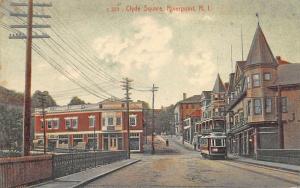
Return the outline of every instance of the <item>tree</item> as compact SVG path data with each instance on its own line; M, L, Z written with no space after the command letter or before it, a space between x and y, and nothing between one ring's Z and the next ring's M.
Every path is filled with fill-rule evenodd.
M45 108L54 106L58 106L57 105L55 101L49 93L48 91L40 92L42 91L37 90L32 96L32 108L41 108L42 106L42 104L41 99L44 94L44 97L45 101L44 106Z
M78 97L76 96L74 96L71 100L69 104L67 105L79 105L86 104L85 101L84 101Z
M173 134L173 129L172 129L174 117L173 115L174 105L170 105L170 106L163 108L161 108L160 112L158 114L156 119L157 125L156 129L158 129L157 132L164 132L168 134Z
M9 107L6 105L1 105L0 103L0 149L17 150L21 151L22 140L23 136L22 135L22 108L13 107Z

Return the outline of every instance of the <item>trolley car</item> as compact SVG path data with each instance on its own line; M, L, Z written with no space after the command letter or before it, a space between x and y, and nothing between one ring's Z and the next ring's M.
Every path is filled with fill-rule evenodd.
M218 132L214 132L204 135L202 135L200 139L200 151L202 156L211 159L225 159L226 157L226 137L225 133Z

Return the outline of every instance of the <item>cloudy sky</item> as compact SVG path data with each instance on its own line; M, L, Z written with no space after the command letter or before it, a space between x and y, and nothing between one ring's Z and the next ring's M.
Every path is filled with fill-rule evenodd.
M44 59L37 53L33 51L33 66L32 91L39 90L47 90L52 94L60 105L68 103L71 97L76 95L88 102L97 102L110 95L122 98L123 92L117 80L128 77L134 80L132 94L134 100L140 99L151 103L151 93L139 91L149 89L154 82L159 88L156 100L156 107L165 106L175 103L182 98L182 93L186 92L188 96L200 94L202 90L211 90L218 71L224 81L228 81L228 75L231 71L230 50L231 44L233 49L233 61L241 60L241 25L243 29L244 59L246 58L257 24L256 12L259 13L260 23L274 55L295 63L300 63L300 10L300 1L296 0L283 1L279 0L262 1L248 0L215 1L189 0L174 0L170 1L154 0L139 0L133 1L117 0L52 0L53 8L35 9L39 14L43 13L52 15L52 19L34 19L35 23L46 23L51 25L51 29L36 30L37 35L43 32L50 34L51 39L33 39L39 52L43 54ZM5 87L19 91L24 91L25 42L21 40L9 40L8 35L13 32L3 28L3 24L19 24L23 21L8 16L7 10L22 11L8 6L8 1L1 0L0 16L2 25L0 29L0 83ZM171 12L166 11L168 7L194 7L196 11ZM144 7L158 7L163 11L145 12ZM128 8L140 7L140 12L132 12ZM65 75L69 76L73 81L69 80Z

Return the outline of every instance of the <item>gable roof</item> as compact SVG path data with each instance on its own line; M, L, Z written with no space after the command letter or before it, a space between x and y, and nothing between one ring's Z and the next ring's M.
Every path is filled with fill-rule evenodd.
M185 99L178 102L177 104L182 103L180 104L187 103L200 103L201 99L201 95L194 95L190 97Z
M277 64L272 52L267 42L263 32L259 24L258 24L249 52L246 65L259 64L270 64L275 65Z
M225 88L223 83L221 79L219 74L218 73L217 78L216 80L212 91L215 93L225 92Z
M293 63L289 64L282 64L278 66L277 71L277 78L274 84L277 85L282 85L280 86L289 85L300 85L300 73L299 75L300 69L300 64L298 63Z

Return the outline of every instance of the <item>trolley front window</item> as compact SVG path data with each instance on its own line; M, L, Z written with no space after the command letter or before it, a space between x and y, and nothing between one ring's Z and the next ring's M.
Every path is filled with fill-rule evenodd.
M225 146L225 139L213 139L212 142L212 146L218 146L216 147L220 146L219 147Z

